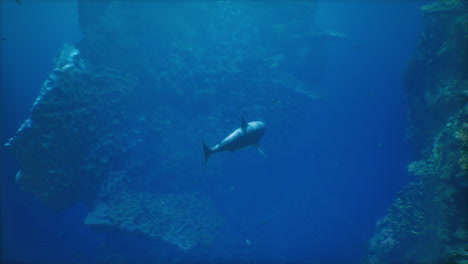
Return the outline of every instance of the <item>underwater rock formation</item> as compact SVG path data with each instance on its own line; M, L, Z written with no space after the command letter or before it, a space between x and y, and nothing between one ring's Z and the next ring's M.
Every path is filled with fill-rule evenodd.
M361 263L467 263L468 259L468 151L467 147L468 111L468 69L467 65L468 21L467 3L463 1L454 1L448 0L435 2L422 8L424 15L424 29L416 49L409 61L404 73L404 85L409 107L409 119L408 138L412 144L415 160L408 167L408 172L418 178L400 192L391 207L387 216L378 221L375 234L369 242L368 254Z
M129 147L126 139L132 130L122 126L127 105L127 100L135 85L135 79L116 70L104 69L94 73L81 57L77 49L69 45L64 45L55 59L55 68L43 85L31 111L31 115L21 126L14 137L5 145L16 155L22 169L16 174L16 181L27 191L31 192L48 207L60 210L82 201L90 202L94 199L104 178L102 174L123 156Z
M25 190L31 192L47 206L59 211L82 201L92 209L85 221L87 225L121 230L163 240L186 251L194 247L211 243L223 222L208 196L198 191L213 183L205 178L221 173L222 155L205 168L200 145L202 138L211 143L220 139L216 136L232 129L244 113L247 118L264 120L272 127L294 130L308 103L325 95L322 84L327 57L323 41L342 39L344 34L317 29L313 24L316 2L300 1L289 4L278 2L272 5L261 1L216 1L208 5L202 1L78 1L79 23L83 38L77 45L64 45L55 60L55 68L43 86L28 118L7 145L19 161L21 168L16 180ZM281 142L271 142L269 148L281 148Z
M224 221L222 217L217 213L209 198L199 193L193 192L182 194L156 194L144 192L138 192L124 191L122 192L112 193L105 202L101 199L95 207L94 211L88 214L85 220L85 224L92 227L94 226L99 228L116 227L129 232L138 233L153 238L158 238L176 246L185 251L187 251L195 246L211 245Z

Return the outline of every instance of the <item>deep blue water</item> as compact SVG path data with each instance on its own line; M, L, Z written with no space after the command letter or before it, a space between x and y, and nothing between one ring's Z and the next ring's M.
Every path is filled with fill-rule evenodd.
M323 100L311 101L302 123L284 138L274 131L268 131L263 140L263 147L268 154L268 159L259 159L257 153L250 149L235 154L229 167L218 181L235 191L211 190L218 210L229 217L226 221L229 228L219 239L225 241L239 252L237 256L229 255L225 260L244 260L283 263L301 262L312 263L357 263L365 252L367 240L372 236L376 221L383 217L399 189L411 180L407 173L407 166L410 161L409 146L405 140L406 106L402 82L402 73L406 62L412 53L422 28L420 7L426 3L421 1L329 1L320 3L316 23L321 28L344 32L348 35L346 40L326 43L329 60L326 81L328 96ZM82 224L89 208L81 204L59 213L45 208L29 193L23 192L13 179L20 166L6 149L2 147L1 218L2 260L7 262L44 263L73 263L96 262L96 257L105 250L121 250L136 261L151 261L151 246L148 240L117 234L99 233L89 229ZM1 143L7 142L28 114L41 85L53 67L52 59L63 43L77 43L80 39L75 1L24 1L21 7L14 1L1 1L1 37L6 39L1 41ZM287 147L279 152L267 143L278 140L285 141Z

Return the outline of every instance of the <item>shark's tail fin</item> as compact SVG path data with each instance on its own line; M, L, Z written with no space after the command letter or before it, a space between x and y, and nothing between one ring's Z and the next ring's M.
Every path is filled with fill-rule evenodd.
M205 160L205 164L208 160L208 159L212 152L210 148L203 142L202 141L203 145L204 154Z

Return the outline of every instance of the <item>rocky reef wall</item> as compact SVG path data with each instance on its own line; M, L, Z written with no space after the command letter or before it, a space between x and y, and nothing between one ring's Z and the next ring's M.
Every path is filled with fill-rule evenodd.
M467 1L443 0L421 7L424 14L424 29L413 55L409 60L404 73L404 85L409 107L408 119L408 138L412 145L414 161L408 166L408 172L416 178L398 194L387 215L377 223L375 234L369 242L368 253L361 263L468 263L468 151L467 147L468 117L468 69L467 65L468 25Z
M289 4L280 1L273 4L260 1L215 1L209 4L204 1L86 1L78 1L80 27L83 39L75 45L64 45L57 55L55 68L44 84L28 118L7 145L19 161L21 169L15 178L25 191L31 192L48 207L59 210L84 201L92 209L85 221L87 225L98 228L114 228L163 240L184 250L212 243L224 222L209 196L199 191L214 183L207 177L222 173L223 155L212 159L208 168L204 167L201 140L211 145L220 140L219 135L224 135L240 125L240 117L265 121L272 131L288 132L301 117L307 104L325 94L322 85L326 62L325 41L344 38L343 34L320 30L313 25L316 2L300 1ZM281 142L270 140L270 149L281 148Z

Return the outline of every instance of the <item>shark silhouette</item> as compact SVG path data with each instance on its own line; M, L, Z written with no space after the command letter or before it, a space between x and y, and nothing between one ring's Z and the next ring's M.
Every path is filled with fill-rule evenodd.
M260 121L255 121L247 123L243 117L242 119L241 127L237 129L215 146L210 149L203 141L203 146L205 159L205 163L207 162L211 154L224 151L228 151L232 152L252 145L256 146L262 155L265 156L265 154L261 147L259 143L260 138L262 137L265 131L266 127L264 123Z

